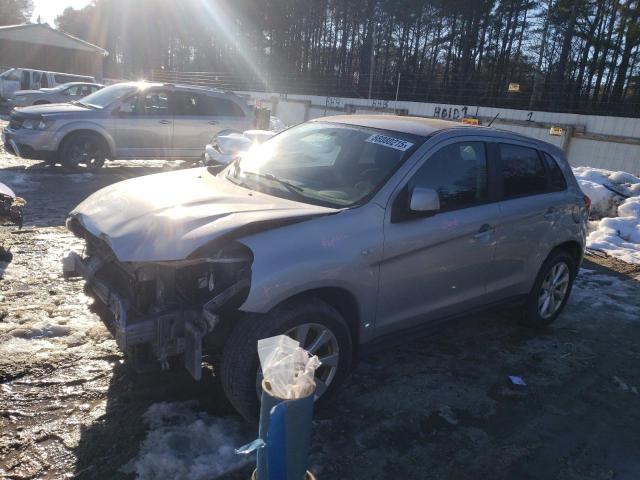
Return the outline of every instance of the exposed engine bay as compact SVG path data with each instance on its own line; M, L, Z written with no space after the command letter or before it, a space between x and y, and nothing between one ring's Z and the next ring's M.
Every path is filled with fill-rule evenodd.
M115 338L119 347L137 367L142 368L150 361L158 361L163 369L169 368L169 359L182 355L185 367L197 381L201 378L203 339L219 327L225 312L233 312L246 297L250 285L252 253L245 245L232 241L219 248L212 248L209 256L178 261L156 262L120 262L105 241L92 235L72 216L66 226L76 235L86 240L86 248L82 255L72 251L64 258L63 267L66 277L84 277L90 292L108 307L113 316L105 322Z

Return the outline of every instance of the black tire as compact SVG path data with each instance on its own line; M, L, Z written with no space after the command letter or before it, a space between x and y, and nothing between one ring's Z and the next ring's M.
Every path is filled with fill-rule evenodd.
M90 132L78 132L72 134L65 139L60 150L60 162L66 169L75 170L83 163L88 170L98 170L104 165L108 152L107 146L105 141L100 135Z
M227 398L237 411L248 421L253 422L258 420L260 404L256 387L257 376L260 368L257 347L257 340L285 333L297 326L310 323L320 324L328 329L334 336L339 347L339 358L333 379L317 402L323 402L333 394L349 373L351 367L353 347L349 329L342 317L335 309L317 298L309 297L291 301L281 305L268 314L247 314L239 320L225 341L221 362L221 383Z
M523 323L528 326L541 328L549 325L556 320L564 308L569 298L576 274L577 265L574 257L564 250L555 250L550 254L541 267L535 281L526 303ZM543 291L542 292L543 284L554 268L555 267L564 264L568 271L568 281L564 295L558 305L550 315L542 315L540 303L542 299Z

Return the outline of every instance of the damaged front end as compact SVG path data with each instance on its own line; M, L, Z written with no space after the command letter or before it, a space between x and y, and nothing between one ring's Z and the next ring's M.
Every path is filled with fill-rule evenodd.
M21 228L23 224L23 210L26 202L23 198L15 196L11 190L3 184L0 183L0 225L9 222L14 224Z
M63 259L63 268L66 278L81 277L86 281L88 289L114 314L106 322L120 349L127 355L128 359L138 363L149 358L158 361L163 369L168 368L169 359L183 356L185 367L196 380L201 379L203 339L218 327L224 314L236 310L248 295L253 257L250 250L240 243L231 241L223 246L207 249L211 254L178 261L156 262L120 262L107 243L86 230L74 216L67 219L67 227L77 236L85 239L86 247L82 255L72 251Z

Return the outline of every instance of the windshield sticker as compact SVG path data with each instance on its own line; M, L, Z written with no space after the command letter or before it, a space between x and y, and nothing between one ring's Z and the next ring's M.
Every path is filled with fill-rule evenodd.
M384 135L378 134L374 134L364 141L366 142L384 146L397 150L401 151L405 151L412 147L415 144L400 139Z

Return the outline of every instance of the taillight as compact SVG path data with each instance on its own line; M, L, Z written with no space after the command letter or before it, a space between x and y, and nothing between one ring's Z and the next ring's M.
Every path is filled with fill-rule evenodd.
M583 194L583 198L586 210L587 210L587 213L590 213L591 208L592 204L591 200L588 196Z

